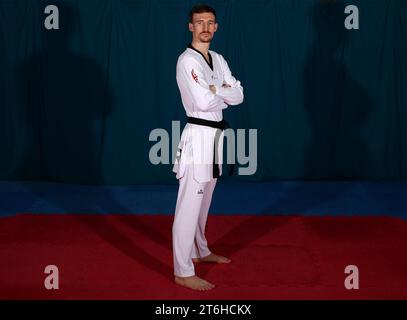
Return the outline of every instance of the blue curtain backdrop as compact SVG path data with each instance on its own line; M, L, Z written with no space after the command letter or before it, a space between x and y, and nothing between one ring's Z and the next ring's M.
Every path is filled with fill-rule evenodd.
M0 0L0 180L48 180L87 184L121 184L175 182L171 164L155 166L149 162L149 150L155 142L149 141L149 133L156 128L171 130L171 120L181 120L185 125L185 116L175 79L175 62L192 38L187 26L187 14L194 1L170 0L75 0L57 1L27 0ZM245 102L241 106L229 108L224 114L234 128L258 129L258 165L256 175L250 176L223 177L232 180L308 179L328 179L405 180L407 176L407 95L407 0L357 0L341 1L299 0L207 1L217 9L219 26L211 49L223 54L237 78L241 80L245 90ZM56 4L60 11L60 30L46 30L44 8L49 4ZM360 13L360 30L346 30L344 7L350 4L358 5Z

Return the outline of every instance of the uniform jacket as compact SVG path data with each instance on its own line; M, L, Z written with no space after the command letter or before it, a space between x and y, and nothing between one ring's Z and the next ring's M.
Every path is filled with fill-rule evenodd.
M220 121L223 119L222 110L231 105L237 105L243 102L244 97L243 90L240 81L236 80L232 74L226 61L221 55L209 49L210 59L209 63L201 53L190 45L180 56L177 62L176 71L176 79L180 92L183 105L186 112L187 116L214 121ZM193 124L187 124L182 133L173 170L176 174L177 180L183 177L187 165L193 165L194 178L198 182L209 182L212 178L212 172L214 145L215 136L217 129ZM223 132L218 145L219 164L222 163L223 137ZM216 94L213 94L209 88L210 84L216 86ZM229 88L223 87L224 83L231 86ZM220 173L222 169L220 164Z

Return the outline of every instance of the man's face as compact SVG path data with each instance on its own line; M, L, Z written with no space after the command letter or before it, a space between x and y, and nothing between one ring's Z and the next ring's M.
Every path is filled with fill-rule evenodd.
M211 42L216 31L218 26L215 20L215 16L211 13L195 13L193 16L193 22L189 24L189 29L193 34L193 38L194 42L200 42L207 43Z

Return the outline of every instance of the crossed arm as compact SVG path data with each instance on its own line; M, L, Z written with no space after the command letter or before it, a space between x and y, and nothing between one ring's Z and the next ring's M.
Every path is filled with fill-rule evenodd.
M212 111L221 110L227 108L227 105L236 105L241 103L244 99L243 92L243 88L238 80L234 78L225 60L222 61L222 67L224 79L224 82L222 86L209 85L206 80L202 70L202 66L194 59L189 58L180 63L177 68L177 81L180 81L187 86L187 89L190 93L196 107L202 111Z
M224 99L225 103L229 105L237 105L243 102L244 98L243 89L240 82L233 76L227 63L225 59L221 57L222 68L224 76L224 82L222 86L214 86L210 87L210 91L214 90L214 94Z

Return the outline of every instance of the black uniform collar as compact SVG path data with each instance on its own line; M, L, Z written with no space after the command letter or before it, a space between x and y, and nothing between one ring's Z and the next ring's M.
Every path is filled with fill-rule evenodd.
M212 57L209 51L208 50L209 61L210 62L208 62L203 54L198 50L193 47L192 44L189 44L188 47L189 48L195 51L201 55L204 59L211 69L213 72L213 62Z

